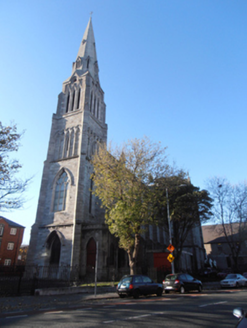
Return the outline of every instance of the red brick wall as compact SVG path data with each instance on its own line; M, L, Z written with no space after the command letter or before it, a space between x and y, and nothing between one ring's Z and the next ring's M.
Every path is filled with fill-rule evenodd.
M4 225L4 229L3 234L0 238L1 243L0 250L0 265L4 265L5 259L10 259L11 261L11 265L13 265L17 263L17 262L19 251L20 246L22 242L24 230L24 228L16 227L12 227L7 224L5 220L0 218L0 225ZM14 243L14 247L13 250L8 250L7 247L9 242L10 242ZM10 232L11 228L16 228L16 231L17 230L15 235L11 235Z

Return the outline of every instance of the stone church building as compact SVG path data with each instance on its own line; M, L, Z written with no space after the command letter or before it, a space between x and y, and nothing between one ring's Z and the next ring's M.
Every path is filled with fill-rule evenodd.
M44 165L36 219L31 232L31 237L26 266L26 273L31 277L34 273L42 278L51 277L61 279L69 277L73 279L93 277L95 266L96 254L98 254L98 280L119 279L124 273L129 273L127 255L123 250L118 248L118 241L110 233L104 222L104 210L100 208L99 201L91 192L93 186L90 177L93 171L90 160L98 141L103 143L107 143L106 106L104 100L104 93L99 82L99 70L96 52L95 41L91 18L90 18L77 54L76 60L73 64L71 76L63 84L62 91L59 95L56 113L52 116L52 124L47 156ZM148 273L146 268L153 268L159 257L154 255L165 250L168 245L168 237L163 229L155 226L150 226L143 240L141 253L145 255L145 261L139 264L143 272ZM189 248L184 255L185 265L191 267L194 260L200 268L203 264L204 258L203 242L199 228L193 232Z

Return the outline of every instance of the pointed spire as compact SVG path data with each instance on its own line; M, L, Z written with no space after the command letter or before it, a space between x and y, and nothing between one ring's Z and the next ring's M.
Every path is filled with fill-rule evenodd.
M82 41L79 48L76 61L73 66L73 73L77 70L82 70L83 74L88 71L89 71L93 78L97 80L99 79L98 76L98 68L96 51L94 34L93 29L92 23L92 19L90 16L90 18L83 36Z

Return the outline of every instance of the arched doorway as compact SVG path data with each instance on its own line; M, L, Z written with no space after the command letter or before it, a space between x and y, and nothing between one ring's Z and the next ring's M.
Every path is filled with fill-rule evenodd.
M56 231L53 231L50 235L47 240L47 247L49 251L50 256L49 257L49 277L52 278L56 278L57 276L59 265L61 249L61 244L60 240Z
M96 243L94 239L92 238L88 241L87 248L87 272L91 273L94 272L95 267L96 255Z

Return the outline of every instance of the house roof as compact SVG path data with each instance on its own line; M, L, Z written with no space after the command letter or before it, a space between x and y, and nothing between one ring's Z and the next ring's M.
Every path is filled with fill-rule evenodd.
M14 227L25 228L25 227L19 224L4 217L0 216L0 219L3 219L9 226Z
M204 242L204 244L218 243L222 243L227 242L226 239L224 232L223 227L220 223L219 225L208 225L202 226L202 230ZM226 224L224 225L227 233L227 235L237 235L239 232L239 224L237 223L233 223L231 224Z

